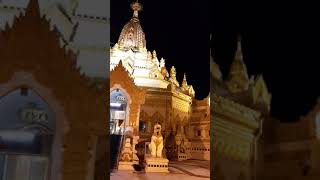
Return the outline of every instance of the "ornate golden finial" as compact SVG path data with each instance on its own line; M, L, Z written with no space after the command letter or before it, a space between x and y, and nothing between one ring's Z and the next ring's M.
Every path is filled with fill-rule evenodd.
M136 17L138 17L138 12L142 10L142 6L141 5L138 1L138 0L137 1L131 4L131 7L134 12L133 16Z
M176 70L174 66L172 66L170 72L170 77L171 77L175 78L176 76Z
M175 86L179 87L180 86L179 83L176 78L176 70L174 66L172 66L170 70L170 76L169 81L175 85Z
M160 65L161 69L163 67L165 67L165 61L162 57L160 61Z
M157 58L157 54L155 50L152 52L152 54L153 58Z
M182 82L182 86L183 88L187 88L188 85L187 84L186 73L184 73L183 81Z

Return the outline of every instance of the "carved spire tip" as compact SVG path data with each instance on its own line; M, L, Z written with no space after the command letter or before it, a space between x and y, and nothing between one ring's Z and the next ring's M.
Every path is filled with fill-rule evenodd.
M142 10L142 6L138 1L138 0L137 1L132 3L131 6L131 8L134 12L133 16L136 17L138 17L138 12Z

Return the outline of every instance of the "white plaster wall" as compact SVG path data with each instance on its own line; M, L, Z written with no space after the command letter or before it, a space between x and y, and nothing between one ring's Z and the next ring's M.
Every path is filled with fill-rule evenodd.
M91 77L106 78L109 71L109 58L107 50L109 48L110 40L109 36L110 32L110 26L109 22L110 12L109 0L65 0L39 0L39 4L41 13L46 15L48 20L49 18L53 26L56 26L65 40L69 41L76 23L79 23L73 42L68 42L70 47L77 53L79 50L78 63L77 61L78 66L81 66L82 72ZM24 8L27 7L29 0L2 0L0 3L0 29L4 29L6 23L12 24L15 15L18 15L20 11L24 12ZM77 5L74 17L71 12L67 12L71 17L73 22L71 22L57 9L59 3L68 11L72 11L73 3L75 3L78 1L78 7ZM14 9L8 8L4 8L4 6L14 7ZM99 16L99 19L95 18Z

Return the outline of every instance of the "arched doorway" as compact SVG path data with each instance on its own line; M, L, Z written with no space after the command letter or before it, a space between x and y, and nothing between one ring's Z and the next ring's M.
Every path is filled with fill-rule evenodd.
M110 89L110 120L109 124L110 132L110 137L111 153L110 166L111 170L113 169L117 169L119 161L119 155L120 155L125 136L126 130L129 125L129 110L130 98L126 91L120 87L114 87Z
M52 152L55 130L55 117L46 101L39 96L35 91L29 88L23 87L22 88L16 89L1 97L0 98L0 114L1 118L0 137L0 180L21 180L25 179L42 180L46 180L51 179L52 170Z
M110 134L123 135L125 131L125 130L129 123L128 116L129 107L128 106L129 101L128 100L129 97L122 90L118 88L116 88L110 92L110 116L111 114L110 123Z
M134 80L128 73L123 65L121 60L118 65L110 72L110 120L110 151L110 169L117 169L118 159L123 143L124 136L131 138L133 144L133 137L138 138L139 136L139 123L140 109L141 105L145 103L145 96L146 90L135 85ZM115 116L117 115L112 115L116 111L121 111L119 115L121 118Z

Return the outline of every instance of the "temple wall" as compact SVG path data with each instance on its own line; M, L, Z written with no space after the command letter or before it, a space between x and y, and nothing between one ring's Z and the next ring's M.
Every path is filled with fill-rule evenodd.
M251 179L255 175L256 169L252 168L255 166L254 160L258 153L258 149L256 145L259 129L259 124L261 120L258 112L251 109L224 98L213 95L211 98L211 120L212 118L213 143L212 147L214 152L213 157L215 160L213 163L214 168L218 168L221 174L214 174L213 170L213 177L226 179L227 180L236 180L240 179L247 180Z
M275 133L274 138L275 138L277 142L281 142L296 141L307 139L307 138L311 137L310 125L309 121L297 121L299 122L289 123L283 123L277 122L274 127L275 129Z
M206 160L210 160L210 105L209 98L205 98L204 100L193 100L192 109L191 119L189 124L190 124L188 135L190 142L190 158L193 159Z
M274 141L271 143L265 144L264 153L264 168L260 179L283 179L283 178L295 180L298 179L305 180L312 179L316 179L320 177L320 142L317 135L316 112L311 112L306 116L301 118L299 121L291 123L285 123L277 121L273 123L274 131L273 135Z
M251 172L252 168L247 162L243 162L235 160L230 159L226 157L220 156L218 157L214 157L215 161L212 163L215 169L212 176L217 179L222 180L251 180Z
M69 1L61 0L52 1L44 0L39 0L39 5L41 14L46 15L47 19L50 19L51 23L51 27L56 26L61 34L61 38L60 45L65 45L64 41L67 41L68 45L67 47L72 49L75 53L80 52L78 58L77 65L81 68L81 72L92 78L101 78L105 79L108 71L108 66L106 52L108 45L104 42L110 42L106 32L110 31L110 25L108 21L109 15L109 7L107 1L103 1L93 0L89 2L82 0L67 0ZM7 0L2 0L0 3L0 29L4 29L7 21L11 26L15 15L16 17L21 12L24 12L29 0L21 0L17 1ZM69 15L73 22L69 21L67 16L60 11L58 6L61 6ZM75 34L73 34L74 29L77 23L78 23ZM74 37L70 40L73 35Z
M190 157L188 158L192 159L205 160L210 160L210 141L204 141L200 142L192 141L190 147L189 151L190 153Z

